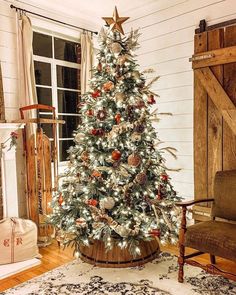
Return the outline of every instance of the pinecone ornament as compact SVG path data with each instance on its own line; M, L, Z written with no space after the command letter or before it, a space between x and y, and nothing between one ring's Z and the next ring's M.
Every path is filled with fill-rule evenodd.
M134 153L135 154L131 154L128 158L128 165L135 167L138 167L141 163L141 159L139 155Z
M135 178L136 182L141 185L145 184L147 181L147 176L145 172L140 172L142 173L138 173Z

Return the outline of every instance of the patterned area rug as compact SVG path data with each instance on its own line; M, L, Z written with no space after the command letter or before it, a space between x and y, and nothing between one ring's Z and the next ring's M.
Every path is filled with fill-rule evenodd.
M177 258L167 253L162 253L156 260L141 267L137 267L125 269L111 269L94 267L79 260L74 261L47 273L11 289L1 293L0 294L17 295L71 295L75 294L80 295L105 295L109 294L114 295L181 295L236 295L236 283L218 276L212 276L197 268L189 266L185 266L185 283L181 284L177 282Z

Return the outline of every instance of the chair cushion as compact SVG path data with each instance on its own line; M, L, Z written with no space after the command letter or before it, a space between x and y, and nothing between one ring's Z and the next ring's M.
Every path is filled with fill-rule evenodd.
M184 241L185 246L193 248L199 250L199 251L208 253L228 259L236 261L236 224L232 224L224 222L218 221L207 221L205 222L198 223L187 228L185 235L185 243Z

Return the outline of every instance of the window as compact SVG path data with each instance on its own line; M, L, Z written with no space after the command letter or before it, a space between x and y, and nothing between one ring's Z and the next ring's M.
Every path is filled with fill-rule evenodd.
M33 47L35 74L37 97L38 95L38 103L54 106L56 110L57 117L66 121L66 123L58 126L58 145L59 149L58 153L60 162L66 161L68 148L73 144L73 138L72 133L77 127L79 121L78 112L77 112L80 95L80 80L81 48L80 43L68 40L38 32L34 32L33 39ZM52 138L52 126L44 123L43 129L49 138ZM40 117L50 118L51 114L47 112L42 112Z

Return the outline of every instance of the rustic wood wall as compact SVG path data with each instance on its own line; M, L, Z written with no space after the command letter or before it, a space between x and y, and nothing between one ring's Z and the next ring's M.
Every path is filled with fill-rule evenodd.
M236 136L235 129L226 122L222 115L225 110L236 112L236 56L234 57L235 62L224 61L222 57L215 56L203 58L201 62L201 66L199 66L199 61L193 61L194 75L194 163L195 199L214 197L214 176L217 171L236 169ZM199 52L201 56L208 56L212 50L223 49L225 55L232 56L232 52L236 52L232 46L236 46L236 25L233 25L212 30L201 33L195 35L194 50L195 56L192 58L199 58ZM198 212L194 215L196 220L204 220L208 218L207 216L202 216L201 212L208 214L211 210L198 206L194 209ZM201 73L200 69L204 69Z

